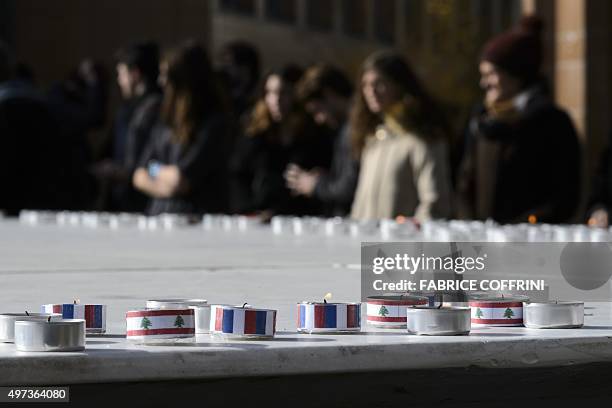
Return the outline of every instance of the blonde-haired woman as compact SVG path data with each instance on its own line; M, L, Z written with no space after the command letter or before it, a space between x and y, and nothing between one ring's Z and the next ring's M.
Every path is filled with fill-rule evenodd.
M353 149L361 161L361 169L356 193L351 212L352 218L364 220L412 216L421 221L433 218L444 218L450 216L450 181L447 146L448 129L440 112L424 89L406 61L396 53L382 52L371 56L364 62L358 87L360 91L353 104L350 120L350 125Z

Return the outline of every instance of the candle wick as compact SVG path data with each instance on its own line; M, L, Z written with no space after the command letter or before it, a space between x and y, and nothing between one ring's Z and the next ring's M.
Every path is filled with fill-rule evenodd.
M325 304L327 303L327 299L324 298L323 300Z
M51 316L49 316L48 319L48 323L52 322L51 321Z
M30 316L30 315L27 310L25 312L26 316Z
M242 308L245 308L248 303L249 302L245 302L242 306Z
M438 307L437 308L437 309L441 309L443 305L443 303L440 303Z

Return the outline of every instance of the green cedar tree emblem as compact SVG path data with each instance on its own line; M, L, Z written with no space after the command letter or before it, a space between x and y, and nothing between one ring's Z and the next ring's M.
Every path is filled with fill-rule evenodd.
M150 329L149 328L152 324L152 323L145 315L142 320L140 326L142 328L146 330Z
M382 305L378 313L379 315L384 317L389 314L389 312L387 308L383 305Z

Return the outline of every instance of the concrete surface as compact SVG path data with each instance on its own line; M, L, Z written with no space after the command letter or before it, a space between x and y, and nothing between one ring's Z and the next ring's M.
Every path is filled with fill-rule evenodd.
M37 311L42 303L65 302L77 298L84 302L108 303L107 335L88 338L86 351L79 353L17 353L12 344L0 344L0 385L127 383L155 381L201 381L236 378L350 373L399 372L439 369L477 368L490 369L534 369L578 367L585 364L612 362L612 309L609 304L587 304L585 328L565 330L532 330L524 328L477 328L467 337L429 337L411 336L399 331L372 329L357 335L295 335L295 303L304 300L318 300L330 291L335 301L357 301L360 295L359 240L347 237L274 235L265 227L244 232L204 231L198 226L172 231L140 231L134 228L116 230L48 225L26 226L10 220L0 221L0 312ZM278 309L277 338L267 341L229 341L202 336L170 345L145 346L129 344L122 336L125 330L125 311L143 307L147 299L160 297L201 297L215 303L244 303Z

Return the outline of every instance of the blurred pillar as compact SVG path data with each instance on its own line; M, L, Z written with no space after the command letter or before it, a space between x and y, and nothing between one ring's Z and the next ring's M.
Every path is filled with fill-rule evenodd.
M544 65L544 71L551 78L556 102L569 112L579 132L584 151L585 167L584 172L585 198L590 190L588 185L602 150L609 142L611 124L609 113L612 107L612 59L610 45L612 34L610 23L612 19L612 3L607 1L585 0L522 0L524 14L536 13L544 19L546 26L544 41L548 53Z
M583 142L586 140L587 120L586 115L588 86L586 44L587 37L586 0L558 0L555 5L555 43L554 84L556 101L567 109L574 120Z

